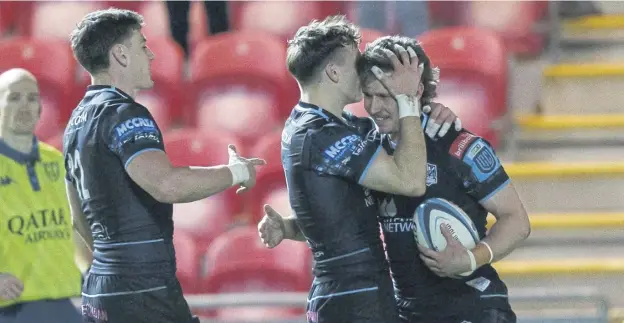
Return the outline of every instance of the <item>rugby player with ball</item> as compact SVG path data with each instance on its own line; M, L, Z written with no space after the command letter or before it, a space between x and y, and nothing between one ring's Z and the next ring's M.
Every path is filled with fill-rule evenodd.
M425 132L449 131L447 135L435 139L425 135L427 148L427 190L425 196L417 197L377 194L381 209L379 219L382 226L400 314L404 322L415 323L427 322L450 323L501 323L516 322L516 317L509 304L507 288L490 264L505 257L530 235L530 225L526 211L516 191L493 149L486 140L465 130L455 130L447 124L437 126L428 124ZM369 72L372 65L378 66L388 74L392 74L392 65L382 50L393 50L395 45L415 48L420 62L424 62L422 105L435 105L431 100L435 97L439 71L433 68L421 45L412 38L395 36L381 38L368 45L358 65L364 96L366 110L375 121L382 135L381 144L391 154L399 139L397 106L385 86ZM294 221L284 220L270 208L266 206L266 215L259 225L260 236L269 247L274 247L283 239L293 239L299 231ZM498 219L489 232L486 232L486 219L489 212ZM423 125L427 124L427 116L423 114Z

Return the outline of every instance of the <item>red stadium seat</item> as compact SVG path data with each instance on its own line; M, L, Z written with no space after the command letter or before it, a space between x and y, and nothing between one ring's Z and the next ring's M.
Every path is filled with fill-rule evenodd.
M258 223L263 215L263 208L264 204L269 204L277 211L282 214L287 215L292 212L289 201L281 158L281 131L276 131L265 136L260 139L251 152L250 156L257 156L267 160L267 165L259 169L257 174L256 185L249 198L250 212L252 216L252 223Z
M281 129L267 134L260 138L250 151L249 156L261 158L265 160L268 165L281 165L281 137L282 133Z
M369 116L365 109L364 100L359 101L359 102L347 105L345 108L345 110L359 117L369 117Z
M194 101L199 110L187 114L187 121L199 127L230 132L244 139L253 141L255 137L272 130L280 123L285 111L290 111L292 102L284 103L283 91L291 81L285 70L285 47L280 41L266 34L249 32L243 33L229 33L213 37L200 43L192 54L191 61L191 79L196 95Z
M46 138L48 139L43 139L42 141L52 146L58 150L62 152L63 148L63 140L64 132L62 129L62 131L53 136Z
M209 247L206 253L204 269L206 273L202 283L202 291L212 293L266 291L303 291L309 288L311 281L311 255L306 243L291 241L284 241L277 247L273 249L266 248L260 240L255 226L235 228L218 237Z
M385 35L381 32L373 29L361 29L360 31L362 36L360 44L360 51L364 51L365 48L367 43L371 43L375 40Z
M64 42L45 40L31 40L23 38L16 38L0 42L0 73L13 68L18 67L27 69L37 77L42 97L42 119L38 126L37 133L43 139L56 133L69 116L75 103L68 99L74 84L75 62L70 47Z
M199 273L200 266L199 259L199 249L192 235L176 228L173 237L173 241L176 253L177 275L184 293L194 293L198 290L200 274Z
M224 192L202 200L190 203L174 205L174 219L176 227L199 236L203 243L208 243L217 235L229 228L232 222L233 215L242 210L242 203L239 196L235 194L235 189L230 189ZM228 144L238 145L235 138L213 132L205 131L182 129L165 134L165 148L172 163L177 166L210 166L228 164L228 155L227 148Z
M55 38L64 40L68 40L70 34L75 28L78 22L87 14L93 11L106 8L104 2L92 1L38 1L33 3L31 24L28 29L28 36L44 39Z
M469 27L456 27L430 31L424 34L420 38L424 48L435 66L439 66L441 70L441 81L438 91L439 101L445 104L455 111L461 118L465 127L488 139L495 146L498 140L490 126L492 121L505 115L507 108L508 67L506 54L502 42L495 32Z
M549 3L541 1L501 1L497 2L487 1L430 1L430 12L434 25L472 26L495 31L502 37L508 51L514 53L532 55L539 53L542 49L544 44L543 36L534 30L535 24L544 17Z
M181 117L185 108L187 101L182 91L183 85L184 63L184 55L180 46L168 37L162 37L158 38L148 38L148 45L155 55L155 59L151 62L151 71L154 82L154 87L149 90L144 90L140 91L135 99L140 103L146 106L156 121L160 129L164 132L170 129L176 119ZM90 83L90 77L84 68L79 66L79 86L80 90L78 94L82 97L84 90Z
M243 2L233 1L229 3L232 14L232 22L235 30L246 30L263 31L286 38L291 38L300 27L306 25L314 19L322 19L330 15L344 13L345 7L343 1L306 1L302 2L296 1L247 1Z

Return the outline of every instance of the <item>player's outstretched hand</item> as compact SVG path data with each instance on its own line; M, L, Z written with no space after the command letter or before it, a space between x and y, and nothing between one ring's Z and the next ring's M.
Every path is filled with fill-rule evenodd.
M396 98L396 96L401 94L413 97L417 97L420 95L419 90L419 85L424 68L424 64L419 64L418 58L413 48L409 47L406 49L399 45L395 45L394 50L382 49L386 55L390 60L393 71L389 76L381 70L378 66L373 66L371 70L375 76L392 96Z
M457 115L449 108L439 103L433 102L423 107L423 112L429 113L429 118L424 132L432 139L434 139L436 135L441 138L445 136L453 124L456 131L460 131L462 127L461 121Z
M446 239L447 245L445 250L440 252L418 245L420 253L420 257L427 266L437 275L441 277L453 277L463 273L469 272L472 270L468 250L458 241L454 239L451 232L443 225L441 225L441 229L442 233Z
M256 180L256 167L264 165L267 163L262 159L258 158L245 158L240 156L237 151L235 146L230 144L228 147L229 159L229 164L240 162L246 165L249 173L249 178L246 182L242 183L239 189L235 193L240 194L247 191L255 186Z
M285 228L282 216L278 213L269 205L264 205L264 210L265 214L261 221L258 224L258 229L259 235L263 243L269 248L273 248L281 243L285 236Z
M20 297L23 291L24 287L22 282L16 277L10 274L6 273L0 273L0 300L7 301L16 299Z

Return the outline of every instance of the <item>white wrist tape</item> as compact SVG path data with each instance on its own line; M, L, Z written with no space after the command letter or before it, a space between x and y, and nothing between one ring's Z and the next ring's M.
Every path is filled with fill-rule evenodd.
M232 181L232 186L243 183L249 180L250 176L248 169L246 165L240 162L238 162L228 165L227 165L232 175L233 180Z
M420 117L420 104L419 100L413 98L403 94L395 96L395 99L398 104L399 116L400 120L401 118L413 116L414 117Z
M469 256L470 260L471 270L472 271L476 270L477 266L476 264L476 260L474 255L472 251L471 250L467 250L467 252Z
M490 259L489 259L488 263L492 263L492 262L494 258L494 254L492 249L487 242L483 241L478 242L486 246L489 251L490 255Z

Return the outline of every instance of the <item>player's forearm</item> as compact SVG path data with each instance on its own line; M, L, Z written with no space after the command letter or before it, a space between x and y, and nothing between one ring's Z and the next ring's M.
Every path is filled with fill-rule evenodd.
M492 227L488 235L482 240L489 245L492 250L493 256L492 262L502 259L511 253L523 241L530 235L530 224L526 217L516 216L506 216L500 217ZM485 245L480 243L473 250L478 267L488 263L490 259L490 251Z
M305 238L296 222L296 220L293 216L288 218L284 218L283 220L284 228L284 238L286 239L300 241L305 241Z
M419 196L425 193L426 187L425 183L426 171L426 150L425 141L419 117L405 117L400 119L400 139L397 148L394 153L393 157L399 172L399 177L405 180L405 184L412 195Z
M169 174L165 174L160 189L160 195L157 199L162 202L169 203L185 203L200 200L211 196L221 192L233 186L233 175L227 166L214 166L212 167L177 167L172 169Z

